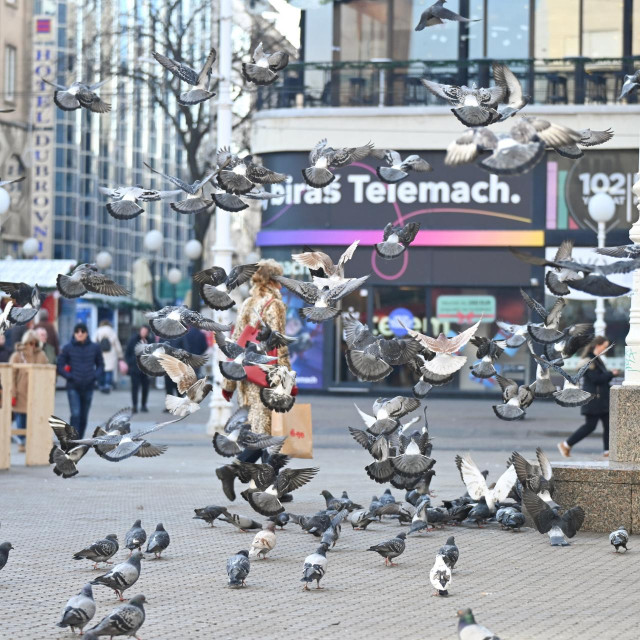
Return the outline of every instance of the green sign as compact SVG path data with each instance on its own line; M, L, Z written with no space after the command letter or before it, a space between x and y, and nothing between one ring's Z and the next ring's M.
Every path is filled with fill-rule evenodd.
M436 307L436 315L438 320L453 322L460 324L472 324L481 319L484 322L493 322L496 318L496 300L494 296L486 295L475 296L465 295L442 295L438 297Z

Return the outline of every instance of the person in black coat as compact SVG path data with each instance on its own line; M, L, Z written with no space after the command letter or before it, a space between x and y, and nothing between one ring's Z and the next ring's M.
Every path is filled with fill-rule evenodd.
M569 457L571 448L595 430L599 421L603 423L603 455L608 458L609 452L609 415L610 383L613 377L620 375L618 370L609 371L602 359L598 357L590 366L583 378L582 388L594 395L593 399L581 408L581 414L585 416L585 423L580 427L565 441L558 444L558 448L563 457ZM588 359L598 356L611 344L608 339L602 336L597 336L586 348L583 356Z
M100 347L89 339L87 326L83 323L77 323L74 328L73 336L70 342L64 346L57 360L57 373L67 380L67 392L71 413L70 424L75 427L81 437L88 436L85 432L95 384L102 374L104 369L104 363Z
M143 325L132 335L127 344L125 352L125 358L128 368L128 374L131 379L131 395L132 399L133 413L137 413L138 409L138 400L139 390L141 390L141 412L148 412L147 402L150 384L149 377L138 368L137 362L135 354L135 349L138 344L148 344L152 341L149 326Z

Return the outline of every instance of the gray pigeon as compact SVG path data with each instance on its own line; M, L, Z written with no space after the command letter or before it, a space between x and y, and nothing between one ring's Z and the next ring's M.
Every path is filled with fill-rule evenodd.
M493 405L493 410L496 416L503 420L510 421L521 419L525 416L525 409L531 405L534 399L534 394L529 385L518 385L515 381L496 374L495 379L499 384L502 391L503 404L499 405Z
M200 519L214 527L214 521L223 515L229 516L230 515L226 507L222 507L215 505L209 505L202 508L193 509L196 515L192 519Z
M7 563L9 555L9 551L15 549L10 542L3 542L0 546L0 571Z
M494 634L485 627L475 622L475 619L471 609L468 608L457 612L458 618L458 634L459 640L501 640L498 636Z
M257 184L272 184L284 182L287 178L286 174L278 173L254 162L252 156L248 155L241 159L236 154L232 154L227 150L221 150L218 154L219 171L217 180L218 184L222 189L230 194L241 195L247 195L253 192Z
M192 311L183 305L179 307L175 306L167 306L157 311L147 312L145 315L148 319L153 332L162 338L170 340L185 335L190 327L194 327L206 331L227 331L231 329L230 325L222 325L210 319L206 318L196 311Z
M13 308L11 313L8 319L14 324L26 324L35 317L41 305L41 294L37 284L33 286L23 283L4 282L0 282L0 290L8 294L15 302L19 306Z
M371 153L374 157L383 159L387 162L388 166L380 166L376 167L376 172L379 178L384 182L390 184L394 184L399 182L408 176L408 171L425 172L429 172L433 170L430 164L418 155L411 155L406 157L403 161L399 153L393 150L382 150L374 149Z
M246 586L245 581L250 571L250 567L249 552L246 550L242 550L230 557L227 561L226 567L228 576L228 583L230 587L235 588L243 586Z
M73 555L73 560L78 560L87 559L93 561L93 569L98 569L98 564L101 563L113 564L108 560L115 555L119 549L118 539L116 534L108 534L104 538L97 541Z
M631 75L625 75L621 93L618 99L620 100L640 85L640 68Z
M73 633L77 629L82 636L83 629L95 615L96 609L96 605L93 596L91 584L86 584L83 588L80 593L70 598L67 603L63 611L61 620L56 625L63 628L70 627Z
M135 350L136 361L139 369L148 376L157 377L165 376L165 371L157 357L163 354L167 354L179 360L184 363L188 364L196 370L205 365L208 359L206 355L196 355L182 349L176 348L172 346L167 342L159 342L148 344L140 343L136 345Z
M308 483L315 475L320 470L317 468L304 468L300 469L284 469L277 475L273 483L263 491L252 491L246 496L249 503L256 512L267 517L275 515L284 511L285 509L280 501L284 495L288 494Z
M330 527L326 529L321 538L321 544L326 545L327 549L335 547L336 544L340 536L341 530L341 522L347 517L348 513L347 509L343 509L332 518Z
M395 226L390 222L384 227L383 238L383 242L375 244L375 251L384 259L389 260L396 258L403 254L409 246L415 240L420 228L420 223L410 222L402 226Z
M247 375L245 367L270 364L278 360L277 356L269 356L258 352L256 344L252 342L248 342L244 348L232 340L226 339L222 332L216 331L215 336L216 343L220 350L230 361L226 361L221 359L218 364L220 371L225 378L234 381L240 381L246 379Z
M140 552L147 538L145 530L141 527L141 520L137 519L125 536L125 547L130 550L130 556L136 548Z
M115 566L107 573L93 580L90 584L106 586L114 590L120 601L124 601L123 595L124 591L134 585L140 576L141 568L140 562L143 558L141 551L136 550L126 561Z
M225 310L230 308L235 305L234 300L227 293L250 280L257 270L259 265L256 262L251 264L237 265L227 274L224 268L215 266L201 271L193 275L193 280L200 285L200 291L204 301L211 308L217 310ZM217 288L224 285L224 291Z
M497 372L494 366L494 362L499 359L504 352L507 343L503 340L497 341L484 336L473 336L469 342L477 347L476 356L480 361L471 367L471 372L476 378L487 379L495 376Z
M90 448L88 445L77 445L71 444L71 441L79 437L75 428L63 420L55 416L51 415L48 420L49 424L58 440L58 444L53 445L49 455L49 463L54 465L53 471L57 475L66 479L74 476L78 474L77 464L86 454Z
M347 516L347 520L351 523L353 530L364 530L374 521L375 517L371 514L369 510L365 509L358 509L353 511Z
M181 361L168 354L161 354L157 358L169 378L176 384L178 393L185 395L176 396L168 394L165 398L165 408L173 415L186 416L199 410L201 404L213 388L206 375L198 379L196 372L191 365Z
M217 94L209 90L209 86L212 72L212 68L217 56L216 50L211 48L205 63L200 72L197 72L183 62L176 61L156 52L152 52L153 57L166 69L176 77L194 87L194 88L182 93L178 96L177 101L180 105L189 107L206 101L215 96Z
M462 22L465 23L479 21L481 19L472 19L466 18L448 9L444 8L444 5L447 0L437 0L435 3L422 12L419 22L414 31L420 31L428 27L442 24L446 21Z
M303 566L303 574L301 581L305 583L303 589L304 590L309 590L308 584L315 580L317 584L317 589L323 589L320 586L320 581L326 572L327 562L326 553L328 548L326 544L323 543L316 551L316 552L306 557Z
M579 505L566 510L561 517L558 512L560 507L552 508L533 492L524 487L522 501L540 533L548 533L551 546L566 546L570 544L564 537L573 538L584 522L585 513Z
M406 533L402 532L393 538L381 544L371 546L368 550L378 552L385 560L385 565L390 566L395 566L392 560L400 555L404 552L406 543L405 544Z
M622 526L616 530L610 533L609 539L611 545L615 547L615 552L617 553L620 547L624 548L626 553L628 549L626 546L629 540L629 535L625 528Z
M163 524L159 523L156 527L156 529L149 539L147 546L146 553L154 553L156 558L160 558L162 553L170 545L170 537L164 528Z
M515 531L520 531L520 529L525 523L525 515L517 509L513 507L501 507L496 513L496 521L500 524L502 529L507 529Z
M495 82L504 89L503 102L507 104L503 106L498 106L498 116L497 121L503 121L517 114L530 100L530 96L524 96L521 84L515 75L507 65L495 62L491 63Z
M251 530L262 529L262 525L254 520L248 517L236 514L230 513L232 514L225 514L225 517L219 518L223 521L233 525L234 526L244 532Z
M258 44L252 56L252 63L242 63L242 76L248 81L260 86L265 86L273 84L279 77L276 72L285 68L289 62L289 55L284 51L277 51L271 54L264 51L262 42Z
M110 636L111 639L115 636L133 636L137 637L136 633L145 621L145 612L143 606L146 600L144 595L136 595L126 604L118 607L111 612L108 616L104 617L98 625L88 631L84 636L85 640L93 640L101 636Z
M283 512L273 516L269 517L268 519L276 524L280 529L284 529L284 528L288 523L290 519L288 513Z
M454 569L457 562L459 558L459 550L455 542L454 536L450 536L447 540L445 544L438 550L437 554L443 557L445 564L452 570Z
M107 197L112 198L112 202L107 202L106 207L107 211L113 218L121 220L129 220L135 218L145 211L137 203L138 201L145 202L153 202L178 197L182 191L176 190L163 191L151 189L146 189L141 186L137 185L135 186L120 186L114 189L101 186L98 187L99 192Z
M111 105L101 100L95 91L104 85L110 78L104 80L90 85L82 82L74 82L68 87L54 83L40 76L39 79L55 88L53 100L56 105L63 111L71 111L79 109L82 107L96 113L100 114L109 112L111 109Z
M577 159L585 155L581 147L590 147L602 144L608 141L614 136L614 132L610 129L599 131L595 131L588 128L577 131L581 136L580 140L568 145L559 146L554 148L555 152L564 157L571 159Z
M57 289L63 297L71 299L79 297L90 291L96 293L108 296L128 296L131 292L116 283L99 272L97 265L93 264L85 263L77 266L69 276L62 274L58 274L56 282Z
M316 188L322 188L327 186L335 180L335 175L328 169L333 168L341 168L362 160L368 156L374 149L374 145L370 143L360 147L348 148L335 148L328 146L328 139L323 139L314 146L309 155L309 160L310 166L302 170L302 175L305 182L310 186Z
M253 450L268 449L270 453L275 453L280 450L285 441L287 436L271 436L267 434L259 434L252 432L247 422L239 428L235 428L226 435L216 432L213 437L212 442L214 448L217 453L225 457L231 457L235 456L245 449Z
M555 484L551 462L539 446L536 450L536 454L538 461L538 465L532 465L519 453L514 451L510 460L514 467L518 478L523 487L535 493L552 508L558 506L552 499L555 492Z

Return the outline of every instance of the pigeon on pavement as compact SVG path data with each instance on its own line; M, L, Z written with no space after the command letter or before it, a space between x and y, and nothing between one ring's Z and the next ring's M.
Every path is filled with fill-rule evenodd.
M196 311L192 311L185 306L167 306L157 311L148 312L144 315L149 319L149 323L154 333L165 339L172 339L182 336L186 334L190 326L206 331L212 331L217 332L230 330L230 326L217 323L210 319L206 318Z
M202 508L194 508L195 515L192 519L200 519L214 527L214 521L223 515L228 516L230 515L226 507L223 507L215 505L209 505Z
M276 524L280 529L284 529L284 528L288 523L290 519L288 513L283 512L273 516L269 517L268 520Z
M93 596L91 584L86 584L79 593L69 599L63 611L61 620L56 625L62 628L69 627L73 633L77 629L82 636L84 628L94 616L96 612L96 605Z
M0 571L6 566L8 559L9 555L9 551L15 549L10 542L4 542L0 544Z
M141 568L140 563L143 555L141 551L137 550L124 562L116 565L107 573L93 580L90 584L106 586L114 590L120 601L124 601L123 594L125 590L133 586L140 576Z
M220 520L228 523L234 526L244 532L251 530L262 529L262 525L249 517L231 513L228 513L220 517Z
M165 407L171 414L183 417L191 414L200 409L200 405L213 388L209 382L208 376L198 379L192 366L179 360L168 354L159 354L157 359L165 371L167 376L177 385L177 391L184 396L165 395Z
M352 525L352 529L357 530L365 530L375 519L375 518L368 509L357 509L348 514L346 520Z
M511 458L511 462L515 469L517 477L523 487L531 491L536 494L552 508L558 506L552 499L555 492L555 484L551 462L539 446L536 450L536 454L538 461L538 465L532 465L519 453L514 451Z
M230 308L235 305L235 301L228 295L227 291L230 291L250 280L257 270L259 265L256 263L235 266L228 274L223 268L215 266L196 273L192 279L200 285L200 291L204 301L211 308L217 310L225 310ZM225 290L217 289L224 284Z
M472 19L466 18L452 11L445 8L444 5L447 0L437 0L434 4L430 6L421 13L419 24L415 27L415 31L420 31L428 27L445 23L445 20L450 21L466 23L480 21L480 19Z
M441 596L448 596L448 589L451 583L451 569L447 564L444 557L437 554L434 565L431 570L429 575L431 584L437 591L432 595Z
M394 184L399 182L408 176L408 171L425 172L429 172L433 170L432 166L425 160L419 156L414 154L406 157L403 161L399 153L393 150L384 150L374 149L371 153L374 157L385 160L388 166L380 166L376 167L376 172L379 178L384 182L390 184Z
M368 550L376 552L385 558L385 565L390 566L395 566L396 564L392 560L400 555L404 552L406 544L405 541L406 537L406 533L402 532L393 538L383 543L371 546Z
M140 519L137 519L125 536L125 547L130 550L130 557L135 549L141 551L147 537L145 530L142 528Z
M525 523L525 516L520 511L513 507L502 507L496 511L496 521L500 524L502 529L509 529L515 531L520 531L520 529Z
M68 87L50 81L40 76L39 79L55 88L53 100L56 105L63 111L71 111L76 110L82 107L96 113L102 114L111 111L111 105L104 101L94 92L108 82L110 78L101 81L90 85L82 82L74 82Z
M276 546L275 523L270 520L263 525L263 529L256 534L249 550L249 557L252 558L256 557L266 559L268 553Z
M242 76L248 81L260 86L266 86L274 83L279 77L276 72L285 68L289 62L289 54L280 50L270 54L264 51L262 42L260 42L254 51L252 57L252 63L242 63Z
M450 536L442 547L440 547L437 553L440 556L442 556L445 563L452 570L453 570L459 558L459 549L455 543L455 539L454 536Z
M304 584L303 590L309 590L308 584L316 580L317 585L315 589L323 589L320 586L320 581L323 577L326 571L327 563L326 553L328 548L326 544L322 544L316 551L305 558L303 569L303 574L301 580Z
M474 500L485 498L488 509L493 512L496 504L505 500L511 491L517 479L517 477L514 466L510 465L504 473L500 476L493 489L488 488L485 478L471 458L469 454L463 456L457 455L455 459L456 465L467 488L470 497Z
M348 514L348 509L341 509L331 520L331 524L324 532L321 538L321 544L327 544L327 549L335 547L336 544L340 536L341 530L341 524Z
M115 189L111 189L107 187L99 186L98 190L102 194L114 200L106 204L107 211L114 218L121 220L129 220L135 218L145 211L137 203L138 201L145 202L153 202L177 197L182 193L181 190L175 190L163 191L151 189L146 189L138 185L134 186L120 186Z
M153 559L160 558L162 553L170 545L170 537L164 528L163 524L159 523L156 527L156 529L151 535L148 541L146 553L154 553L155 558Z
M198 104L208 100L216 95L214 92L209 91L212 68L217 56L216 50L211 48L205 63L199 73L184 63L176 61L156 52L152 52L153 57L166 69L176 77L194 87L194 88L180 94L177 100L178 104L186 107Z
M115 636L133 636L138 637L136 633L145 621L145 612L143 606L146 600L144 595L136 595L126 604L115 609L96 626L89 630L85 635L85 640L93 640L101 636L110 636L111 639Z
M104 538L97 541L73 555L73 560L78 560L87 559L93 562L93 568L98 569L98 563L114 564L108 560L115 555L119 549L118 539L116 534L108 534Z
M192 367L196 370L205 365L208 359L207 355L196 355L182 349L171 346L168 342L157 342L149 344L138 343L135 348L136 363L141 371L149 376L156 377L160 377L165 375L165 371L157 357L163 354L167 354Z
M566 546L570 544L565 538L573 538L584 522L585 512L579 505L566 510L560 517L559 512L560 507L551 507L533 492L523 487L522 500L524 505L534 522L539 532L543 534L548 533L551 546Z
M620 547L624 548L626 553L627 549L628 550L626 546L629 540L629 535L626 529L622 526L616 530L610 533L609 538L610 544L615 547L615 552L617 553Z
M303 180L310 186L316 188L322 188L327 186L336 179L330 168L341 168L364 159L373 151L374 145L370 142L361 147L343 148L335 148L328 146L328 139L323 139L314 146L309 155L309 162L310 166L302 170Z
M226 568L228 576L228 585L232 588L237 588L246 586L245 581L250 571L250 567L249 552L246 550L241 550L234 555L228 558Z
M411 243L415 240L420 228L420 223L410 222L403 225L395 226L390 221L385 227L383 233L383 242L377 243L375 246L376 253L384 259L389 260L395 259L404 253Z
M79 297L85 294L89 291L108 296L126 296L130 295L130 291L119 285L98 271L98 267L94 264L85 263L77 266L69 276L62 274L58 274L56 282L57 289L63 297L71 299Z
M498 636L494 634L485 627L475 622L475 619L471 609L468 608L457 612L458 618L458 634L459 640L501 640Z

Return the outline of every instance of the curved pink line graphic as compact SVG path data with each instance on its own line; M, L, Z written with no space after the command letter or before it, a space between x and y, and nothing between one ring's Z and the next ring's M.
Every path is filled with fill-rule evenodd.
M388 281L395 280L402 276L405 272L408 266L408 251L403 252L403 265L397 273L393 275L387 275L382 273L379 269L376 263L377 257L377 252L373 248L372 253L371 263L373 271L381 278Z
M287 212L293 205L293 203L290 203L282 208L280 211L275 214L269 219L267 221L263 222L262 227L266 227L268 226Z

